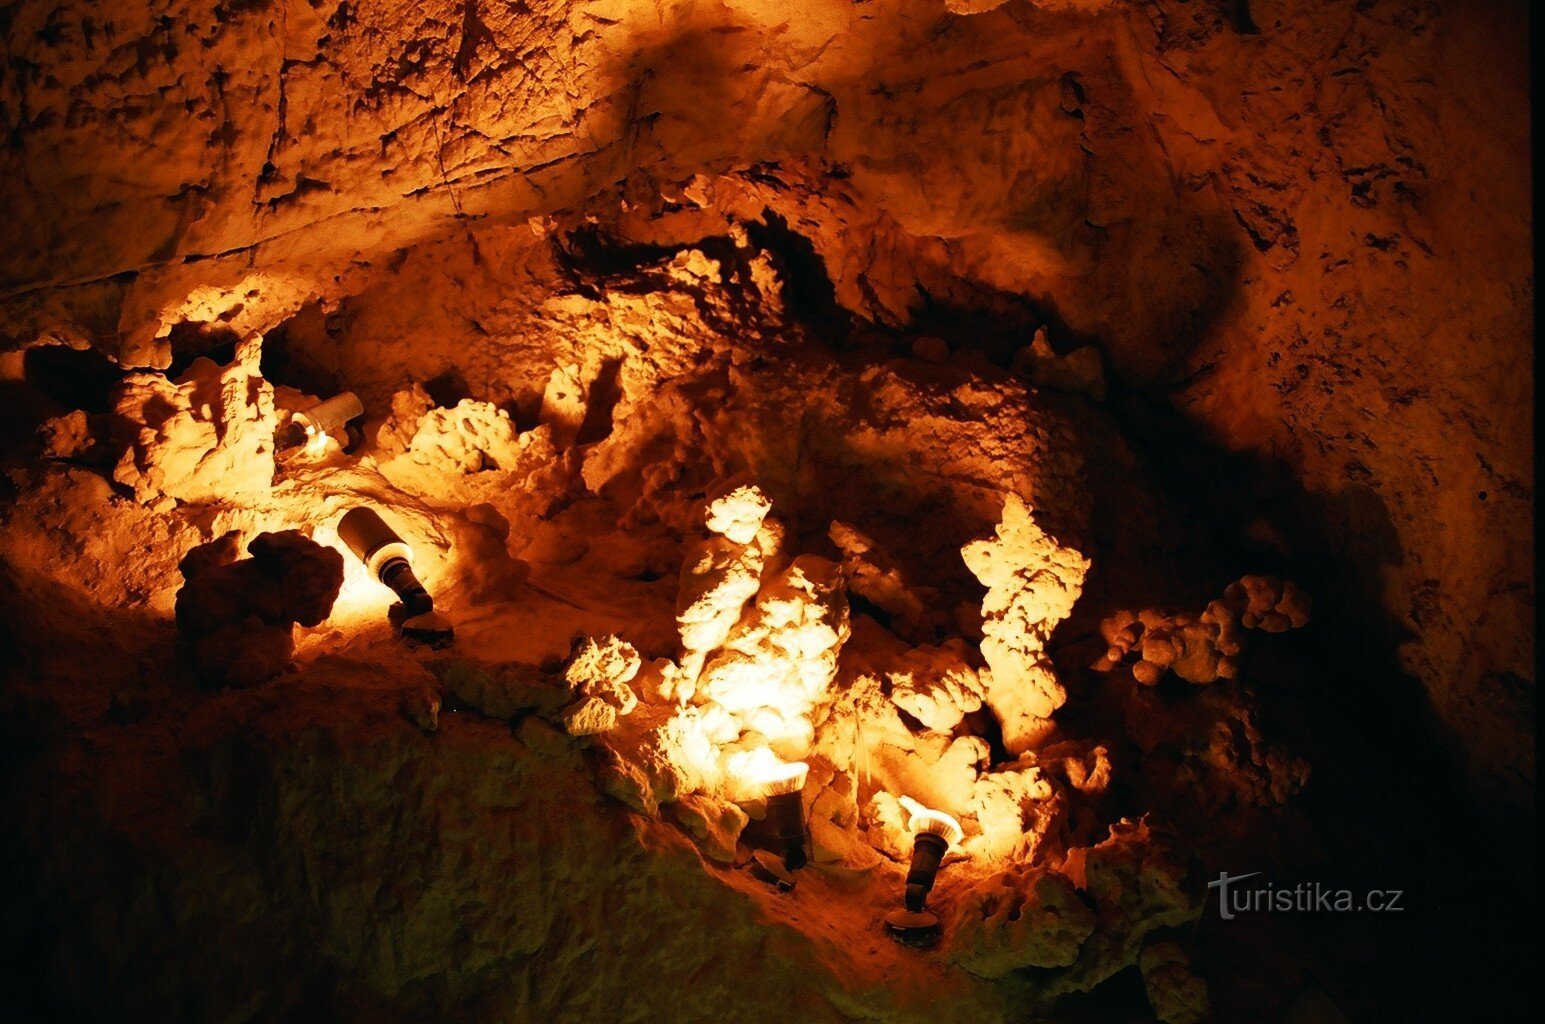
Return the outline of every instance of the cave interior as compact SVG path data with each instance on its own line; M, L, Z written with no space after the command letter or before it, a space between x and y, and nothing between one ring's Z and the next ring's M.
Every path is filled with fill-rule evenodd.
M326 0L22 0L2 8L5 245L0 247L0 807L0 862L14 889L0 916L0 996L24 1020L1292 1022L1523 1019L1535 1002L1534 867L1533 253L1527 4L1440 0L428 0L402 5Z

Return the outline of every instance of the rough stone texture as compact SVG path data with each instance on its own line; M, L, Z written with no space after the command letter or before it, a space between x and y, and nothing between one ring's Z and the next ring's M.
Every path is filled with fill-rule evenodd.
M240 535L234 531L190 551L178 565L186 582L176 595L175 615L178 631L188 646L201 677L213 685L250 686L276 675L290 664L294 651L293 625L316 626L329 615L343 580L343 559L338 552L318 545L297 531L258 534L247 546L248 558L240 559Z
M1006 498L1001 519L992 537L972 542L961 551L965 563L988 591L982 606L983 655L989 668L984 697L1002 723L1005 744L1011 753L1018 755L1042 740L1048 732L1051 715L1067 698L1045 649L1054 628L1069 615L1080 593L1090 563L1082 554L1043 531L1020 496L1012 494Z
M792 14L745 2L716 6L551 0L515 9L434 1L403 8L162 0L104 18L91 3L21 3L6 19L5 119L16 143L1 157L12 220L0 270L12 338L93 342L131 366L166 366L176 324L270 328L320 293L336 298L395 249L454 231L466 217L518 222L577 204L610 182L642 173L685 201L769 203L814 236L844 305L887 323L906 318L919 282L939 297L999 292L1032 297L1104 344L1119 377L1167 398L1220 446L1281 465L1295 487L1284 516L1321 534L1368 585L1352 597L1383 602L1403 660L1467 752L1481 788L1516 804L1532 784L1532 649L1529 220L1522 3L1489 10L1431 0L1340 6L1312 14L1261 4L1246 35L1220 4L970 4L965 18L930 0L878 5L822 0ZM772 161L806 168L769 193L712 176Z
M257 371L261 340L253 338L239 347L236 361L226 368L201 357L176 382L156 373L130 373L114 393L110 434L124 451L112 475L116 481L132 488L139 501L150 503L180 500L204 504L227 496L260 494L270 487L275 471L273 434L277 422L272 389Z
M134 501L87 465L6 462L0 588L18 659L5 691L6 800L28 827L3 832L18 891L4 938L55 997L95 1015L418 1017L456 1007L477 1018L753 1015L743 965L782 990L819 979L806 1018L937 1018L941 1001L990 1021L1136 962L1148 921L1196 913L1159 871L1131 870L1162 844L1117 835L1118 864L1060 868L1099 905L1100 921L1052 984L1022 970L1022 926L985 904L969 961L1007 972L998 984L873 943L904 828L895 798L862 803L848 776L812 766L813 827L834 872L780 904L733 869L703 865L675 826L600 802L594 782L642 815L716 784L706 754L725 726L687 702L699 673L658 666L681 642L674 601L699 562L680 545L724 481L753 479L788 517L789 550L811 554L833 520L849 523L899 564L843 559L887 615L908 618L911 592L941 612L894 635L857 614L817 759L866 765L873 778L1003 824L967 838L972 857L1030 858L1029 878L1108 840L1107 778L1204 856L1263 857L1307 769L1270 736L1247 686L1225 680L1177 695L1112 677L1072 693L1069 750L992 765L987 737L928 733L977 728L964 685L886 692L912 645L978 637L980 595L957 556L1018 493L1047 532L1096 560L1060 640L1075 643L1111 611L1173 600L1193 609L1250 564L1217 570L1151 477L1188 492L1218 541L1321 570L1309 580L1330 651L1397 651L1480 796L1512 823L1533 797L1531 306L1524 5L1395 0L1374 4L950 1L412 3L404 5L156 0L143 5L26 0L5 10L0 196L10 214L0 255L2 382L49 417L116 410L82 380L49 381L44 356L103 353L128 375L106 444ZM458 668L436 661L452 707L432 737L401 717L400 687L422 699L427 665L405 665L383 622L388 594L351 561L329 620L296 638L297 675L255 692L196 697L168 656L177 559L210 536L306 528L323 544L343 507L386 501L468 652ZM1432 856L1428 892L1473 896L1435 832L1468 820L1417 746L1411 693L1387 689L1339 745L1355 752L1389 730L1390 771L1318 798L1373 821L1392 779L1416 793L1421 827L1382 866ZM555 723L569 695L550 675L574 635L616 632L648 661L631 749L583 767ZM275 465L272 383L321 394L344 382L364 399L376 448ZM1255 668L1308 719L1356 705L1356 669L1311 692L1292 637L1263 637ZM1381 994L1392 1006L1422 1008L1431 959L1412 959ZM649 987L605 969L642 947L681 985ZM704 659L734 630L754 588L710 613ZM962 868L938 890L953 934L978 875ZM1083 345L1099 349L1117 423L1084 403L1095 376ZM711 591L746 545L701 563ZM705 846L726 855L729 830L700 815ZM1017 363L1038 385L1030 402L1000 372ZM1064 960L1083 924L1072 924L1044 941ZM188 359L236 344L237 364ZM1191 468L1198 447L1238 456Z
M1148 996L1156 1017L1163 1024L1202 1024L1212 1016L1205 982L1192 973L1189 957L1177 944L1169 942L1158 942L1144 948L1138 961Z

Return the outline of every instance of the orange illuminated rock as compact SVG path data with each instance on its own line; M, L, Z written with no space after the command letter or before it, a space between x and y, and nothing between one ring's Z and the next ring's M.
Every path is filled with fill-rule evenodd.
M1104 620L1099 628L1108 648L1092 667L1103 673L1131 658L1133 677L1144 686L1156 686L1167 672L1198 685L1236 677L1245 642L1241 627L1279 633L1308 623L1309 598L1295 583L1262 576L1245 576L1227 588L1222 599L1211 601L1200 614L1157 609L1118 611Z
M223 367L200 357L175 382L158 373L129 373L114 393L110 438L123 450L113 474L116 481L132 488L138 501L149 504L178 500L197 504L264 494L271 486L275 469L273 436L277 422L272 389L258 371L261 339L254 337L239 345L235 362Z
M1012 493L1004 501L1002 518L993 537L968 543L961 551L968 568L989 589L982 605L982 653L990 670L985 675L985 699L1002 725L1005 745L1016 754L1032 747L1049 732L1051 715L1067 697L1044 650L1054 627L1069 614L1082 589L1089 562L1081 553L1063 545L1039 527L1023 499Z
M408 457L419 466L454 467L464 474L473 474L489 469L512 469L519 460L521 441L508 414L491 403L465 399L452 408L430 410L422 416L407 448Z
M577 642L564 672L564 677L574 701L561 711L565 727L571 735L591 735L608 731L615 727L619 717L630 714L638 705L638 696L629 684L639 672L642 663L634 647L613 636L598 638L585 637Z
M211 685L251 686L287 668L294 654L293 625L315 626L328 616L343 582L343 558L335 549L322 547L296 531L260 534L247 545L249 558L239 560L240 534L232 532L190 551L179 566L186 581L176 597L176 620L179 633L189 646L199 674Z

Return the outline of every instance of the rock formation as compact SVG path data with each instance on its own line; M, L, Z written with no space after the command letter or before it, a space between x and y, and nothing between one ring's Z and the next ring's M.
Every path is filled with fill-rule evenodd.
M250 686L271 677L290 665L294 652L293 625L316 626L328 617L343 581L343 561L339 552L320 546L297 531L258 534L247 546L248 558L240 558L240 535L234 531L190 551L177 566L185 581L176 598L176 624L201 677L213 685Z
M9 655L0 695L0 856L14 889L0 928L0 994L37 1019L857 1020L1280 1019L1313 977L1377 1018L1516 1016L1490 1004L1518 990L1523 950L1452 938L1498 933L1496 890L1527 917L1534 769L1532 268L1526 5L1414 0L1315 5L1209 0L814 0L798 4L535 0L525 4L23 0L2 13L0 195L9 214L0 256L0 629ZM1218 918L1204 883L1222 871L1407 887L1415 910L1266 925ZM388 614L393 592L337 538L341 515L364 504L388 516L456 639L449 650L406 646ZM888 942L878 922L898 905L921 809L960 824L928 902L942 929L932 951ZM274 450L287 414L346 390L365 408L348 443ZM765 866L784 844L770 796L797 790L809 859L791 885ZM1482 849L1496 873L1459 871Z

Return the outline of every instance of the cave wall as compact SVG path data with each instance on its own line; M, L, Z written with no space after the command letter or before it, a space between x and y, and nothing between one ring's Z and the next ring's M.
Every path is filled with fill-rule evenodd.
M1050 314L1062 337L1095 339L1131 393L1183 415L1209 444L1277 468L1292 487L1269 501L1258 530L1281 547L1314 543L1347 569L1336 585L1384 611L1365 622L1370 644L1398 644L1401 667L1421 684L1485 798L1502 807L1524 805L1533 791L1532 307L1526 13L1523 3L1057 2L689 2L428 0L413 5L193 0L106 3L12 4L0 16L6 47L0 189L11 218L0 256L0 320L7 349L54 342L100 349L126 366L167 366L177 324L192 320L268 332L309 304L337 308L356 290L388 282L403 249L457 232L467 220L533 224L572 208L651 215L694 206L727 217L771 208L815 245L843 307L880 325L902 325L930 305L1023 300Z

